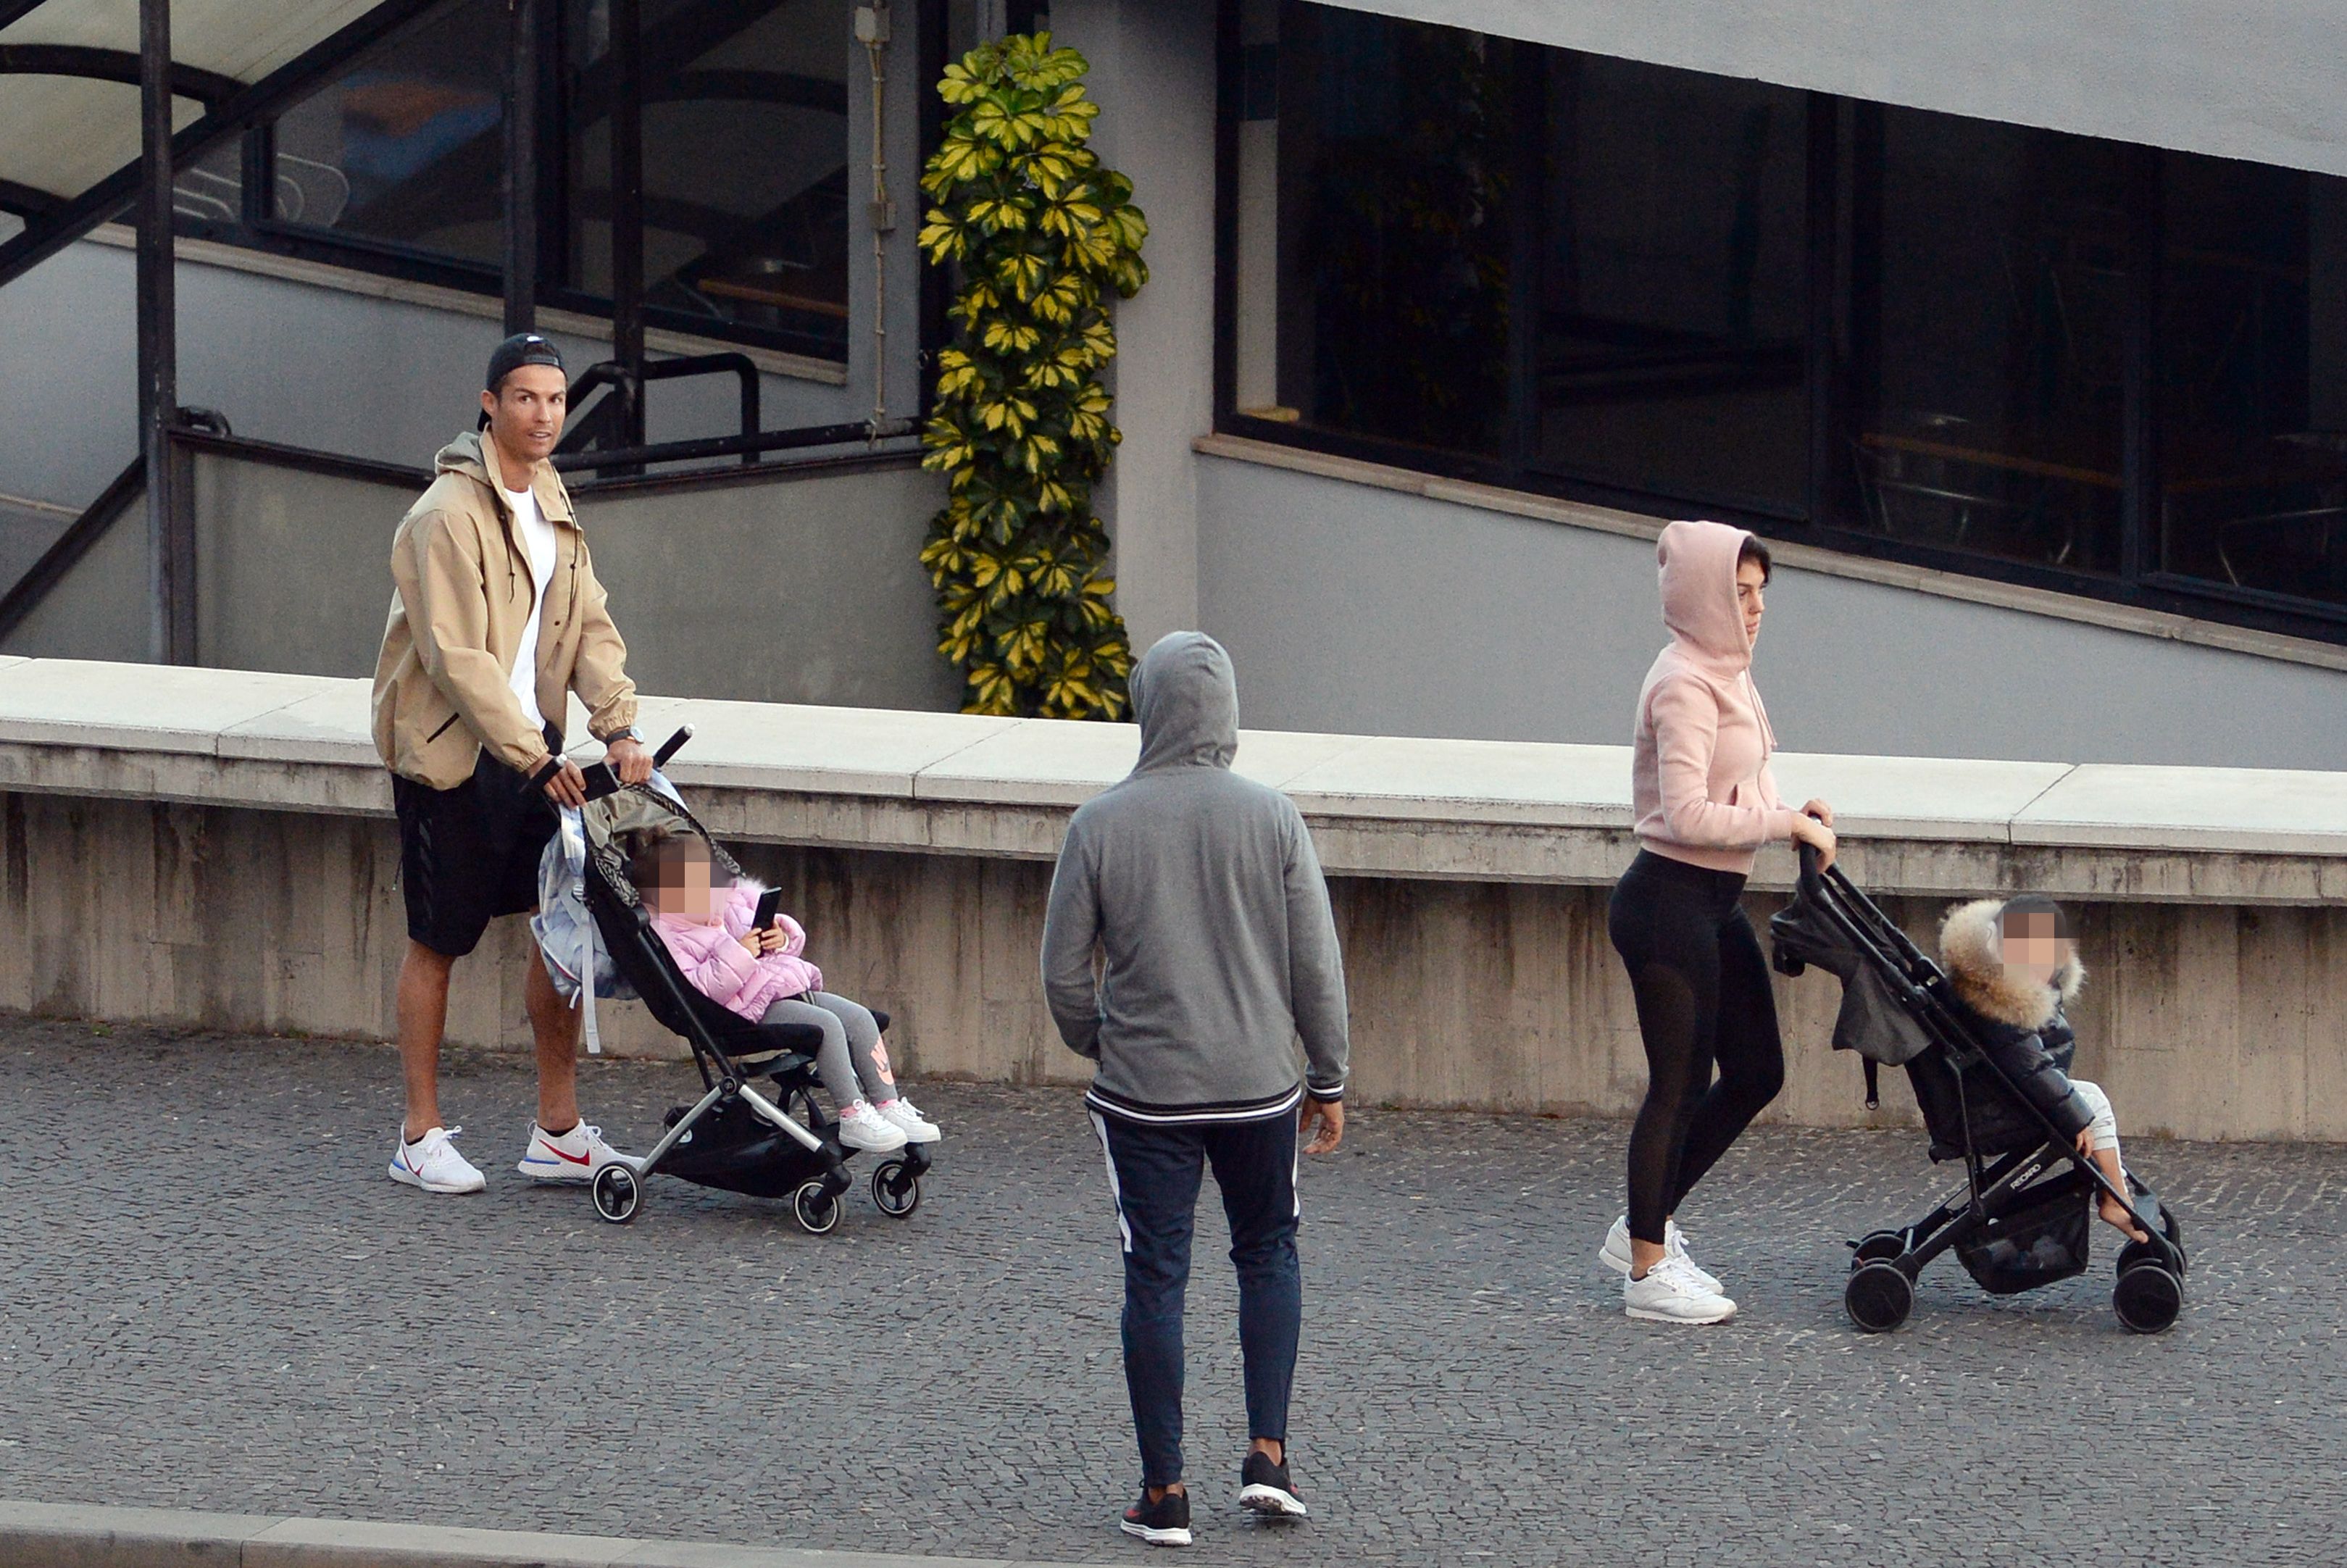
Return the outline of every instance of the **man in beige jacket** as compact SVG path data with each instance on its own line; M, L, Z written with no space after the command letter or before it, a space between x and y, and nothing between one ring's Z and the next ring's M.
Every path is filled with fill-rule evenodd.
M576 691L623 782L649 778L652 761L634 730L635 688L624 672L625 652L567 493L549 462L566 416L567 380L555 346L533 333L501 343L489 361L480 431L459 436L437 455L436 479L399 525L390 556L395 588L374 683L374 734L394 783L409 938L396 995L406 1114L389 1176L430 1193L479 1192L485 1178L456 1151L436 1103L437 1069L452 964L476 948L491 918L535 909L540 857L557 825L555 808L583 802L584 774L560 754L567 695ZM559 999L542 963L531 961L524 993L538 1050L538 1110L518 1171L542 1180L588 1183L600 1167L623 1159L579 1118L576 1097L577 1014Z

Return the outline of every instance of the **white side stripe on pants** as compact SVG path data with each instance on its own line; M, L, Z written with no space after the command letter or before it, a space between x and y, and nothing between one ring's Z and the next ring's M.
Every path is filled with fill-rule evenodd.
M1110 1150L1104 1119L1099 1112L1092 1111L1090 1117L1102 1149L1109 1187L1122 1240L1122 1250L1128 1255L1133 1250L1132 1232L1122 1209L1121 1189L1112 1154Z

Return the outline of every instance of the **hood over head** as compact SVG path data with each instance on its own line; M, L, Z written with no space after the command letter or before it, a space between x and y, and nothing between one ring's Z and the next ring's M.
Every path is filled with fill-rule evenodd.
M2034 1032L2045 1027L2058 1009L2074 1002L2086 977L2073 943L2070 954L2056 969L2049 985L2040 986L2007 973L2002 958L2001 917L2004 901L1992 898L1968 902L1952 908L1942 921L1940 937L1941 958L1957 994L1972 1009L1996 1022Z
M1225 650L1212 638L1197 631L1173 631L1148 649L1130 677L1129 689L1143 740L1135 774L1178 765L1230 766L1237 746L1237 697L1232 664Z
M1737 594L1737 560L1745 539L1751 537L1747 530L1714 522L1683 520L1667 523L1657 540L1658 579L1665 622L1679 647L1695 663L1717 673L1733 674L1748 668L1753 649L1745 632Z

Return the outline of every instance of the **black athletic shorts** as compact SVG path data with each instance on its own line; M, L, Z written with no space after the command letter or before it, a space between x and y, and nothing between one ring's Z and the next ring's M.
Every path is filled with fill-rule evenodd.
M459 958L475 949L491 919L537 908L541 856L557 826L556 810L542 790L483 748L472 778L448 790L438 790L395 774L393 787L401 842L402 878L410 938L445 956ZM549 725L546 733L549 749L559 751L561 735Z

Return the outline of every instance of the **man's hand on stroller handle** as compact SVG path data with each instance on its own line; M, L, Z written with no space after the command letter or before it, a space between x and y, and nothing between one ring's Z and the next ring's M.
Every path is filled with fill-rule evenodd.
M604 760L613 769L622 784L632 785L646 783L651 777L656 765L652 753L633 736L621 735L608 743Z
M577 764L567 757L562 757L559 770L547 779L543 786L547 797L559 806L574 808L582 805L586 800L586 780L583 773Z

